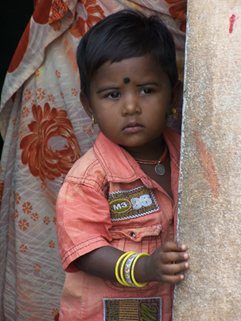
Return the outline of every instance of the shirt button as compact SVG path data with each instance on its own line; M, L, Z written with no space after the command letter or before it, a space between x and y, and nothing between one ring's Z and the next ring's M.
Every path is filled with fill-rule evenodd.
M130 235L132 238L136 238L136 233L132 231L131 230Z

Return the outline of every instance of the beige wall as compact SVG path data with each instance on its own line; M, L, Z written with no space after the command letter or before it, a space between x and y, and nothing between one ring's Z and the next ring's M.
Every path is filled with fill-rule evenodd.
M190 256L190 269L184 282L176 287L174 303L174 321L241 321L241 0L188 0L188 15L185 76L184 95L184 107L182 141L182 153L180 187L180 199L178 229L178 239L188 245Z

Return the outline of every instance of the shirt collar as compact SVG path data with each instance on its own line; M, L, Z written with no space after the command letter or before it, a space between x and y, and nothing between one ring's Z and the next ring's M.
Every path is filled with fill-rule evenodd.
M122 182L129 183L139 179L146 181L146 175L132 156L124 149L118 145L109 140L101 131L98 135L93 148L96 155L101 165L104 169L107 176L108 181L117 182L121 183ZM180 151L180 135L173 131L172 129L166 128L163 134L165 140L169 150L171 160L179 169Z

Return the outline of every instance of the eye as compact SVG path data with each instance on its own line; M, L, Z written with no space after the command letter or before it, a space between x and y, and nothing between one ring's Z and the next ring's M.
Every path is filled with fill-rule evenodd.
M116 91L107 92L104 96L104 98L107 98L115 100L119 99L121 95L120 92L121 91L114 90Z
M141 87L140 89L140 93L143 95L149 95L153 93L154 92L154 88L150 87Z

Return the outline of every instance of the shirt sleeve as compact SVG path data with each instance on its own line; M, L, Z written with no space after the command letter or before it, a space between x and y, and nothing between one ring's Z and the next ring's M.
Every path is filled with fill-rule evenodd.
M104 193L91 187L72 182L66 181L61 188L58 195L56 207L56 214L57 232L59 248L63 267L66 271L70 272L74 267L70 264L79 257L96 249L105 246L110 246L111 237L109 230L112 224L110 218L109 205Z

